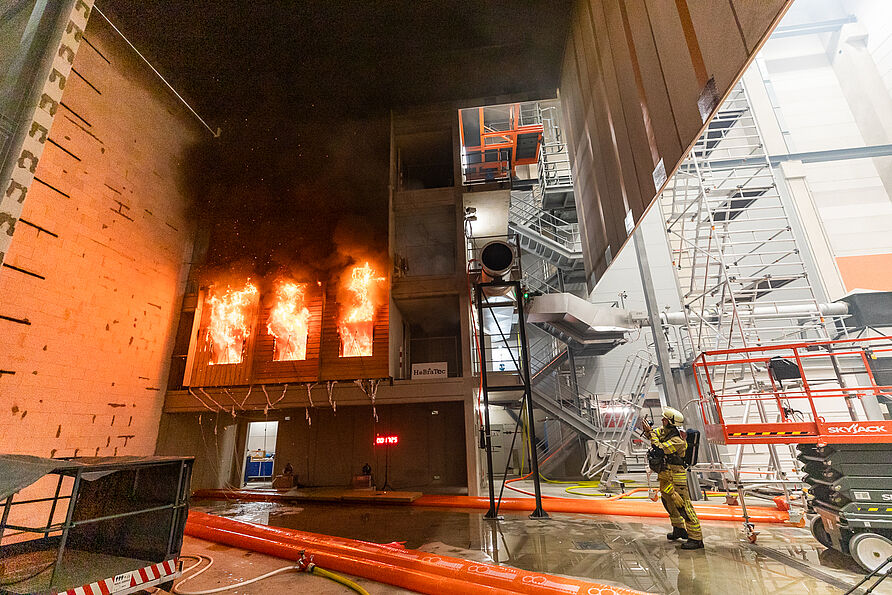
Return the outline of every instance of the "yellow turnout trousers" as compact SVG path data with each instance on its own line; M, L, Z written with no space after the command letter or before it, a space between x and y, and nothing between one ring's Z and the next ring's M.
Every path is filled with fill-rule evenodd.
M672 526L686 529L689 539L702 540L702 533L699 521L691 501L688 489L686 472L682 466L676 465L669 465L667 469L658 473L659 484L661 500L669 515Z

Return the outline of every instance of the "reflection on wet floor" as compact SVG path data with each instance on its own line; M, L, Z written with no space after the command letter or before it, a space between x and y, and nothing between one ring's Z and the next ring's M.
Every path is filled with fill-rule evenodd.
M851 558L820 546L806 529L776 525L761 527L757 545L747 543L737 523L703 522L706 551L683 551L665 538L669 524L642 518L557 514L547 521L533 521L524 514L506 513L500 522L484 521L482 511L462 511L400 506L366 506L314 503L303 503L299 506L274 503L247 503L195 501L193 509L247 521L381 543L404 542L406 547L441 554L513 566L522 569L585 578L655 593L674 594L840 594L859 581L864 574ZM873 592L892 594L892 578Z

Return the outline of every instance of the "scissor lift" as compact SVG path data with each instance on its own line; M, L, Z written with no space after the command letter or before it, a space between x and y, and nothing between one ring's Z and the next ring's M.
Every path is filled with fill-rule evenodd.
M719 444L892 443L892 422L876 414L880 403L892 397L892 385L880 385L875 378L873 361L892 356L892 337L870 337L866 338L797 343L702 352L694 361L699 399L708 439ZM759 422L734 423L737 411L749 408L759 410Z
M463 109L459 113L459 124L462 146L462 169L465 184L505 181L515 174L517 165L538 165L543 132L542 118L537 102L529 102Z
M868 571L888 572L887 562L892 554L892 493L889 489L892 473L892 423L881 408L889 403L892 386L877 381L877 374L892 355L892 337L868 337L704 352L693 361L700 405L709 440L723 444L799 444L799 459L804 465L804 482L811 486L809 510L818 514L811 521L810 530L821 544L853 556ZM746 413L756 408L760 422L735 423L742 408ZM756 534L747 520L744 527L752 542ZM738 493L746 515L742 488Z

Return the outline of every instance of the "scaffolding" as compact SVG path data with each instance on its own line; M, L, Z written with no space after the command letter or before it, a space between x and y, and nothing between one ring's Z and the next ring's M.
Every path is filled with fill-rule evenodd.
M733 362L732 350L830 340L829 329L841 316L823 312L810 281L808 271L744 86L738 82L659 197L684 314L684 343L677 348L692 358L704 352L724 351L727 377L735 379L736 391L759 393L764 381L758 367L747 361ZM765 479L783 480L799 476L793 450L783 456L774 441L760 446L738 443L731 456L732 472L738 479L741 473L758 473ZM745 406L726 410L726 422L741 425L783 422L782 413L767 410L765 400L751 398ZM703 367L695 371L702 376Z
M805 340L826 340L830 338L826 326L833 321L821 312L770 162L744 87L738 83L659 198L680 290L688 331L694 354L709 350L751 347Z

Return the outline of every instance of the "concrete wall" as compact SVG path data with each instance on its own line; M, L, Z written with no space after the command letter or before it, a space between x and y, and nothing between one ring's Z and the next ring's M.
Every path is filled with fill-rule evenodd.
M629 235L629 224L638 221L663 183L699 135L703 125L786 8L788 0L692 2L685 0L579 0L576 5L562 67L560 91L573 168L577 207L590 286L602 275Z
M192 476L192 489L209 489L238 488L244 473L244 459L247 425L225 412L218 414L208 412L201 414L166 414L162 416L159 424L157 446L154 454L174 456L191 456L195 458Z
M404 274L409 277L423 277L449 275L454 275L456 270L456 244L455 240L456 218L456 205L452 203L453 193L449 190L438 194L446 197L450 204L424 204L424 199L400 199L395 203L403 207L395 210L395 242L394 251L404 269ZM397 196L430 194L437 191L397 193Z
M892 140L892 92L889 83L892 66L892 36L888 28L892 15L887 3L864 0L812 0L795 4L780 25L782 30L835 20L848 21L834 31L786 36L769 40L758 57L759 82L770 90L773 108L756 111L762 129L779 128L783 136L783 146L768 146L771 153L824 151L890 144ZM882 157L785 164L784 172L791 184L791 192L806 226L811 212L818 218L806 230L812 245L824 235L833 263L822 265L822 277L840 276L844 292L856 289L892 289L892 239L887 232L892 225L892 157ZM834 298L841 292L829 291Z
M199 132L184 109L98 16L90 21L67 83L42 157L0 275L0 375L0 452L28 453L45 456L148 455L154 451L169 362L172 333L182 294L193 234L179 177L183 155Z
M364 463L371 464L379 490L383 485L385 469L385 447L374 447L374 435L397 435L400 443L389 448L389 482L392 488L434 491L439 487L467 486L463 403L459 402L400 405L382 405L377 407L379 422L375 424L370 407L341 407L334 413L329 409L312 409L312 424L308 424L302 409L285 412L291 420L280 419L276 449L276 473L280 473L286 463L292 462L300 484L310 486L348 486L353 475L360 473Z

